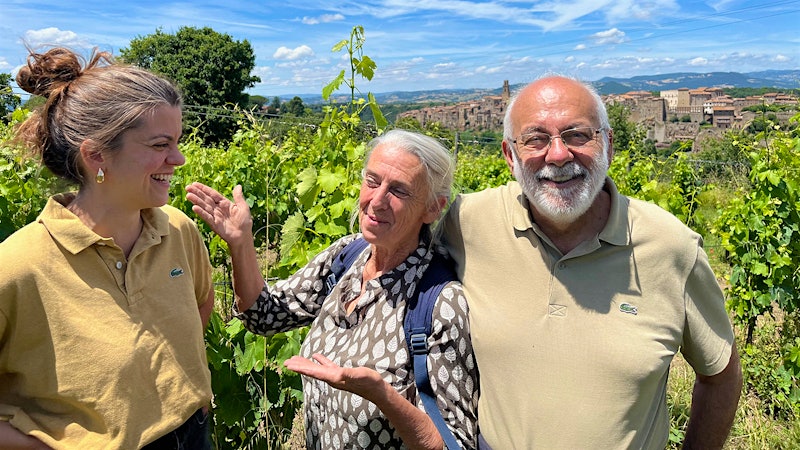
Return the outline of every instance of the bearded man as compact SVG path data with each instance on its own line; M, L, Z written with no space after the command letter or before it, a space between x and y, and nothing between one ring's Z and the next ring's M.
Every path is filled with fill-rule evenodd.
M590 85L564 76L546 76L524 87L510 102L505 117L502 150L516 181L477 193L460 195L451 207L444 224L445 239L469 301L473 345L480 374L479 425L484 449L595 449L630 448L663 450L668 442L670 423L666 401L667 381L671 360L680 351L697 375L684 448L721 449L730 431L741 390L742 377L732 327L724 306L724 297L708 262L701 236L657 206L621 195L607 173L613 153L612 132L602 99Z

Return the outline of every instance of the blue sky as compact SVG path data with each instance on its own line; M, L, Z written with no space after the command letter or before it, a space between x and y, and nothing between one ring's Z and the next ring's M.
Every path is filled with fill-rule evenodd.
M184 1L0 0L0 72L13 73L25 60L25 42L34 47L50 44L65 45L87 54L93 46L116 53L136 37L151 34L159 27L169 34L184 26L210 27L237 40L249 40L256 54L256 73L263 81L248 92L265 96L318 93L345 65L344 52L334 53L330 50L338 41L348 38L353 25L363 25L366 36L364 52L378 64L374 80L357 84L363 93L458 88L501 88L504 79L514 84L527 82L546 72L560 72L591 81L607 76L622 77L680 72L751 71L800 68L800 0L711 0L559 0L537 1L507 0L408 0Z

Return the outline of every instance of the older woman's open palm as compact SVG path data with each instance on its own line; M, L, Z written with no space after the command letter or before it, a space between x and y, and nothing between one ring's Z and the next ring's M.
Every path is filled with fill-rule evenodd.
M244 198L241 185L235 186L233 190L233 202L214 189L199 182L194 182L186 187L187 198L193 205L192 210L209 225L211 229L229 244L236 243L244 239L251 239L252 219L249 207Z
M334 388L345 390L354 393L374 402L377 395L384 391L382 389L386 383L377 371L367 367L341 367L323 355L316 353L312 356L313 360L304 358L300 356L295 356L285 361L284 365L289 369L298 373L318 379L327 383Z

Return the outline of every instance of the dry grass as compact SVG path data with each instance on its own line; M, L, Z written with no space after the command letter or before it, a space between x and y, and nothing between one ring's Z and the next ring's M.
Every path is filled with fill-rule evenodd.
M773 418L767 412L762 400L746 391L746 387L741 397L732 429L724 450L800 450L800 421L791 422ZM688 419L691 402L692 390L695 378L694 372L679 353L674 359L670 368L670 373L668 385L668 403L672 418L672 426L684 430ZM671 445L669 449L678 449L679 445ZM741 337L737 342L743 342Z
M296 415L293 422L292 431L289 441L287 443L289 450L302 450L306 449L306 441L304 429L304 416L301 410Z

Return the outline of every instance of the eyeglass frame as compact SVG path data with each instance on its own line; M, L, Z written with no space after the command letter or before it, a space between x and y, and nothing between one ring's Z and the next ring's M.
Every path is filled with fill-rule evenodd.
M540 156L546 154L552 145L553 139L560 138L563 145L570 149L582 148L586 146L592 141L596 141L598 135L607 130L605 127L598 127L587 126L583 127L575 127L561 131L559 134L554 135L541 131L534 131L521 134L516 138L509 140L519 152L531 156ZM583 129L589 129L593 130L591 139L585 143L577 146L567 144L563 137L563 133ZM549 139L546 145L540 149L530 150L526 149L524 144L518 146L518 141L524 136L538 133L548 136Z

